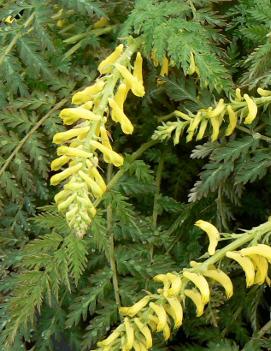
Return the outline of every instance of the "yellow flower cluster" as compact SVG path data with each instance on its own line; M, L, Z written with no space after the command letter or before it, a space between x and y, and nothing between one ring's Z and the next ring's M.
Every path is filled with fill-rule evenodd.
M165 341L169 339L171 335L171 330L179 328L182 324L185 311L186 300L190 300L195 307L197 317L199 317L204 313L204 309L210 298L210 288L209 281L219 285L224 289L226 298L231 298L233 294L233 285L231 280L227 274L213 264L225 256L225 255L239 263L245 272L247 285L257 284L270 283L268 276L268 262L271 263L271 247L263 244L258 245L245 248L237 252L233 251L225 251L222 257L218 256L217 260L210 258L205 262L200 263L192 261L190 264L192 268L184 269L181 273L171 272L173 273L159 274L153 280L164 285L154 294L149 293L131 307L120 307L119 312L124 318L123 323L116 328L107 338L97 344L97 351L122 350L128 351L133 349L136 351L145 351L151 348L153 344L153 333L162 333ZM205 230L217 244L217 229L210 223L200 220L195 224ZM212 244L211 251L213 251L216 244ZM207 261L214 260L212 264Z
M238 251L231 252L227 252L226 256L234 260L241 266L245 273L246 278L246 282L247 288L255 284L260 285L266 282L270 286L270 280L268 276L268 263L271 263L271 247L264 244L258 244L258 245L245 248Z
M222 135L229 136L234 132L238 124L243 123L247 125L251 124L256 119L258 111L258 108L264 105L266 106L271 103L271 91L258 88L257 91L260 97L252 97L247 94L241 95L241 91L238 87L235 93L235 97L230 102L225 103L224 99L220 99L214 107L210 107L198 110L196 114L189 112L188 114L180 111L175 111L174 115L182 119L175 122L167 122L157 128L153 136L153 139L159 139L163 140L170 137L174 132L174 144L178 143L185 128L187 132L186 142L191 141L195 136L197 140L201 140L206 134L209 125L211 129L211 140L216 141L221 133L222 130ZM226 123L226 129L224 127Z
M123 157L112 149L109 132L105 129L109 114L114 122L119 123L122 130L125 134L131 134L134 127L124 111L124 103L130 89L134 95L141 97L145 94L142 77L142 58L140 52L137 52L132 71L131 73L131 59L137 48L132 45L125 48L121 43L112 53L99 64L98 69L101 75L94 84L74 94L71 101L77 107L66 108L61 111L60 117L65 125L73 125L73 128L56 134L53 139L54 143L60 145L57 150L58 157L51 164L51 169L59 172L51 177L51 184L56 185L65 180L64 188L54 197L59 210L65 213L68 224L76 233L79 238L84 235L96 212L94 201L102 196L106 189L106 185L99 170L99 152L103 155L104 162L120 167L123 163ZM64 166L68 167L62 170Z

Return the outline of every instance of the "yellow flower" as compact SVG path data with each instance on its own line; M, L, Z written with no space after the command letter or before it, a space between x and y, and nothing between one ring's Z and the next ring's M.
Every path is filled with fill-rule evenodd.
M190 65L187 72L188 75L193 75L194 73L198 73L198 69L196 65L193 52L191 52L190 55Z
M63 146L58 147L57 151L57 155L62 156L60 155L64 155L68 157L72 157L87 158L92 157L91 153L78 149L80 148L75 148L62 145Z
M123 106L125 101L127 97L127 95L130 89L128 85L124 83L121 83L118 88L118 89L114 98L115 102L117 103L121 110L122 109L123 111ZM113 117L112 119L114 120Z
M201 140L204 136L204 134L206 130L208 124L208 120L207 119L203 119L205 120L202 120L200 126L199 131L196 138L197 141Z
M109 22L109 20L105 17L104 16L102 17L97 21L94 23L93 27L96 29L105 27Z
M202 116L200 111L198 111L197 115L194 117L187 131L188 131L188 134L186 140L188 142L192 140L195 130L197 129L202 119Z
M148 326L142 323L140 319L139 318L135 318L134 321L139 330L143 335L145 338L145 342L147 350L148 349L152 347L152 336Z
M204 304L207 303L208 303L210 296L210 292L208 283L206 279L201 274L184 271L183 274L183 276L192 282L199 290L202 296L202 300Z
M126 316L124 319L124 323L126 335L126 347L127 351L131 350L133 346L134 342L134 330L131 325L129 320Z
M214 109L207 112L207 116L212 119L213 118L217 117L222 114L225 110L225 108L224 99L220 99L218 103Z
M126 134L132 134L134 129L134 128L131 122L128 118L123 111L116 102L116 101L111 98L108 99L109 104L112 109L112 119L120 123L122 131Z
M230 278L229 278L227 274L226 274L222 271L218 269L209 269L205 271L204 270L203 274L205 277L213 279L221 285L222 285L225 290L226 295L228 299L233 295L233 285Z
M59 170L62 166L69 162L70 159L71 158L65 155L64 157L64 155L62 156L57 158L51 162L51 170L55 171Z
M156 313L158 320L157 328L157 332L158 332L162 331L165 327L167 323L167 316L165 311L162 305L159 305L155 303L152 302L151 301L149 305L152 310Z
M196 307L197 312L196 315L198 317L199 317L203 314L204 310L204 309L205 304L202 299L202 295L196 290L198 289L185 289L184 292L184 294L192 300Z
M61 172L57 174L52 176L50 181L51 185L56 185L70 176L76 173L81 169L82 165L82 163L77 163L76 165L72 166Z
M116 167L120 167L123 163L123 157L114 151L105 147L105 146L100 143L96 141L89 141L90 145L97 149L101 151L106 159L110 160L110 163L114 164Z
M90 120L92 121L96 121L100 120L100 117L94 114L93 112L89 111L88 110L81 107L76 107L78 108L67 108L63 109L60 113L60 116L63 121L64 124L70 125L74 123L80 119Z
M99 64L98 69L101 74L106 74L111 72L112 68L112 66L117 60L121 55L124 47L123 44L118 45L113 52Z
M88 167L88 172L91 177L95 179L95 181L104 193L106 190L106 185L102 177L95 166L88 160L87 159L86 163Z
M100 92L103 88L105 84L104 80L100 79L96 81L96 83L88 87L81 91L74 94L72 98L72 103L78 105L78 104L82 104L88 102L88 101L93 99L94 96Z
M247 124L251 124L253 122L257 115L257 106L253 99L246 94L244 94L244 99L246 100L248 109L248 114L246 118L245 119L244 123Z
M269 90L265 90L261 88L258 88L257 91L260 96L265 97L271 96L271 91Z
M253 255L253 254L248 257L252 260L252 261L256 270L255 278L254 280L254 284L258 284L259 285L263 284L266 280L268 276L268 262L266 258L262 256L254 254L256 255Z
M170 315L171 315L174 321L174 327L177 329L181 326L183 318L183 309L181 304L177 297L166 297L167 300L169 304ZM166 311L168 311L167 309Z
M80 128L74 128L70 130L63 132L56 133L53 138L53 143L58 144L60 144L66 141L78 136L83 136L84 138L87 134L90 128L91 127L84 127Z
M208 236L209 240L208 254L213 255L217 246L220 236L219 232L215 226L208 222L201 220L199 220L194 224L198 227L204 231L205 231Z
M267 245L263 244L259 244L257 245L245 248L240 251L242 255L246 256L255 255L253 254L259 255L265 257L271 264L271 247Z
M169 62L167 58L168 57L164 57L162 63L160 74L160 76L167 76L168 74L168 68Z
M79 171L79 175L86 183L89 187L91 191L96 198L100 198L102 196L103 192L103 191L95 181L88 175L81 171Z
M168 296L174 296L178 294L179 294L180 291L182 286L182 282L180 276L178 274L168 273L165 275L167 276L169 280L171 285L168 291Z
M124 66L120 64L116 63L115 66L122 76L127 82L131 88L133 94L139 97L140 97L144 96L145 92L144 87L141 81L140 81L132 75L130 71Z
M210 120L213 130L213 132L211 136L211 141L213 142L217 140L219 134L220 124L221 126L221 121L219 116L217 116L210 119Z
M225 132L225 135L228 136L232 134L236 127L237 123L237 113L233 110L231 105L227 105L227 110L229 118L229 124Z
M146 306L149 302L151 298L152 297L148 295L144 297L143 298L133 305L129 307L121 307L119 308L119 312L124 315L128 315L129 317L133 317Z
M9 16L5 18L4 22L8 24L12 24L15 20L15 18L11 16Z
M227 257L232 259L234 260L241 266L245 273L246 277L246 283L247 287L249 287L254 284L255 274L255 270L254 266L252 262L248 257L244 257L238 252L227 252L226 255Z
M104 340L97 343L98 347L102 347L101 348L108 346L114 342L121 334L123 327L121 324L119 327L118 327L105 339Z
M243 99L243 97L242 97L240 88L236 88L236 92L235 90L236 96L236 101L241 102Z
M143 83L142 68L142 64L143 62L142 57L140 52L137 52L136 61L135 59L133 74L136 79L140 82Z
M62 203L59 203L57 207L60 212L66 210L72 203L75 199L77 195L75 194L77 193L74 193L70 195L66 200L61 202Z

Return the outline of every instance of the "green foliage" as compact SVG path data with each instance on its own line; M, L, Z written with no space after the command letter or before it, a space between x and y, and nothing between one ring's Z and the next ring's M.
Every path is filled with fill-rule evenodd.
M234 2L205 0L174 1L144 0L115 2L78 0L38 1L0 1L0 213L0 348L4 351L34 350L57 351L68 345L72 351L88 350L107 335L120 321L117 296L124 307L130 305L154 288L153 275L182 269L205 254L208 243L206 236L194 224L197 219L209 220L223 232L256 226L270 215L270 144L271 140L270 107L263 105L253 125L240 125L230 137L223 136L211 143L209 129L203 142L185 143L186 121L173 119L175 110L194 114L215 104L221 98L230 100L234 88L241 86L243 91L254 97L254 88L270 86L270 21L271 1L239 0ZM139 38L144 60L143 78L146 94L141 102L130 94L125 104L125 111L135 126L134 135L123 136L118 126L111 126L111 134L115 149L125 156L125 164L119 172L113 169L113 183L97 206L97 214L84 239L78 240L70 230L64 218L52 203L56 191L49 186L50 162L55 156L55 146L51 143L54 133L64 130L58 116L61 109L69 106L72 92L88 85L97 77L97 65L120 41L124 43L129 35ZM238 351L254 351L271 349L269 313L270 297L268 287L244 288L244 278L237 266L225 261L221 268L229 272L234 283L234 297L227 302L220 291L212 286L213 298L202 318L194 318L194 306L189 303L183 328L175 333L166 345L162 338L155 340L154 351ZM169 76L160 77L160 67L165 56L169 59ZM199 72L188 75L192 52ZM94 24L103 17L109 22L98 29ZM160 129L159 140L153 141L151 136ZM5 21L8 15L16 18L11 24ZM101 162L105 179L106 165ZM155 65L154 55L160 66Z

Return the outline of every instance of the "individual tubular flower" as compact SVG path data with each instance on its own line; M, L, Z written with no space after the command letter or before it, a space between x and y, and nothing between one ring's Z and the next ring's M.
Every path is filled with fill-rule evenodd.
M137 52L137 55L134 63L134 67L133 74L136 79L143 84L143 79L142 68L143 60L140 52Z
M105 59L100 63L98 67L98 71L102 74L106 74L111 72L113 68L112 66L117 60L121 55L124 47L123 44L118 45L115 50Z
M222 271L218 269L209 269L201 273L206 277L212 279L218 283L224 288L226 295L227 299L229 299L233 294L233 285L230 278L229 278L227 274L226 274Z
M247 124L251 124L253 122L257 115L257 106L253 99L246 94L244 94L244 98L247 104L248 110L248 114L246 118L245 119L244 123Z
M139 96L144 96L144 88L142 78L142 60L141 53L137 53L134 65L134 75L126 68L131 66L130 61L132 56L136 51L136 45L124 49L122 43L104 60L99 64L99 72L104 75L87 88L74 94L72 101L77 106L63 109L60 113L60 117L65 125L73 125L72 129L57 133L54 137L53 142L60 145L57 150L58 158L52 161L51 169L60 172L52 176L51 184L56 185L65 180L64 189L54 197L59 210L65 213L67 221L70 227L75 230L77 236L82 238L96 213L94 204L103 194L106 190L106 185L99 171L99 154L101 153L105 162L120 167L123 163L123 157L113 150L106 126L109 107L114 108L114 120L120 122L122 130L127 134L131 134L133 130L133 125L123 112L124 103L131 85L131 89ZM121 66L120 70L116 68L117 65ZM60 169L67 166L65 170Z
M162 332L165 327L167 323L167 315L165 311L163 306L153 302L150 302L149 304L150 308L154 311L157 316L158 320L158 323L156 328L157 332Z
M130 87L134 95L140 97L144 96L145 92L144 87L141 81L134 76L126 67L120 64L116 63L115 66L125 80L126 80Z
M174 296L178 295L181 290L182 286L182 282L180 277L179 274L167 273L166 275L168 278L170 282L170 287L168 290L168 296Z
M145 340L145 344L147 349L151 348L152 346L152 336L149 327L147 325L143 324L139 318L135 318L134 321L141 334L144 336Z
M227 105L227 111L229 118L229 124L225 132L225 135L228 136L232 134L236 127L237 123L237 114L233 109L231 105Z
M261 285L266 281L268 280L268 262L266 258L260 255L252 254L249 257L252 261L255 268L256 273L255 274L254 284Z
M210 117L211 119L219 116L225 111L225 108L224 99L220 99L218 103L215 108L210 110L206 113L209 119Z
M137 303L130 307L121 307L119 308L119 312L124 315L129 315L127 316L134 317L140 311L150 302L151 298L151 296L149 295L147 295L137 302Z
M187 73L189 75L193 75L195 73L199 74L198 73L198 67L196 65L193 52L191 52L190 55L190 63Z
M168 76L168 70L169 62L167 57L164 57L162 63L160 74L160 76L165 77L163 76Z
M204 301L203 301L201 293L196 289L195 288L193 289L185 289L184 292L185 296L189 297L193 302L195 304L196 310L196 316L199 317L204 313L204 309L205 305Z
M271 247L267 245L263 244L259 244L254 246L253 246L242 249L240 252L242 255L250 257L250 255L259 255L265 257L271 264Z
M271 96L271 91L269 90L265 90L261 88L258 88L257 91L260 96L265 97Z
M209 286L207 281L202 274L194 273L188 271L184 271L183 274L184 277L192 282L199 290L201 294L203 303L205 304L208 303L210 297L210 293Z
M80 91L73 95L72 99L72 103L76 105L79 105L87 102L92 100L103 88L105 84L105 81L100 79L101 80L98 80L92 85L88 87L81 91Z
M97 121L101 118L99 116L92 112L87 110L87 109L80 107L76 107L78 108L66 108L61 111L60 116L63 121L64 124L69 125L70 125L76 122L80 119L92 121Z
M191 141L193 137L195 132L202 120L202 116L201 111L198 111L197 115L194 117L187 131L188 131L188 134L186 140L187 142Z
M178 297L174 296L175 297L166 297L167 303L168 301L168 307L166 304L165 308L166 312L171 316L174 322L174 326L177 330L181 325L183 320L183 308L180 301L179 301Z
M198 227L204 231L205 231L208 236L209 240L208 254L213 255L215 252L220 236L219 232L215 226L208 222L201 220L199 220L194 224Z
M244 257L238 252L227 252L226 255L227 257L232 259L234 260L241 266L245 273L246 277L246 283L247 287L249 287L254 284L255 274L255 270L254 266L252 262L248 257Z
M115 122L119 122L121 126L122 131L126 134L132 134L134 128L131 122L128 118L124 113L115 100L110 98L109 100L109 104L112 109L112 118Z
M201 121L199 131L197 134L196 140L198 141L202 139L203 138L208 124L208 120L206 119L205 119Z

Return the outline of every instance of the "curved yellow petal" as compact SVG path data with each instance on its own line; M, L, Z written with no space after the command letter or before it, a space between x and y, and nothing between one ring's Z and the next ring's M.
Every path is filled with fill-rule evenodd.
M213 279L221 285L222 285L225 290L226 295L228 299L233 295L233 285L231 280L228 276L227 274L226 274L222 271L218 269L211 269L203 272L203 274L205 277Z
M231 105L227 105L227 110L229 118L229 124L225 132L226 137L227 136L230 136L232 134L236 127L237 123L237 114L233 109Z
M265 257L271 264L271 247L267 245L263 244L257 244L257 245L245 248L241 250L240 249L241 254L245 256L249 256L254 254L259 255Z
M184 292L184 294L192 300L196 307L196 316L199 317L203 314L205 305L202 299L202 295L195 289L185 289Z
M135 318L134 321L139 330L143 335L145 338L145 342L147 350L148 349L152 347L152 336L150 330L147 325L143 324L139 318Z
M126 316L124 319L124 323L126 335L126 346L127 350L131 350L133 346L134 340L134 330L128 318Z
M158 318L157 331L158 332L162 331L165 327L167 323L167 316L165 311L162 305L159 305L155 303L151 302L150 302L149 306L156 314Z
M112 65L115 63L122 53L124 48L123 44L119 44L112 53L102 61L101 62L98 67L99 72L102 74L110 73L112 70Z
M166 297L167 301L168 301L170 310L170 314L172 317L174 321L174 326L177 330L182 324L183 316L183 309L181 304L178 298L176 297Z
M271 96L271 91L269 90L265 90L259 87L257 90L258 94L263 97L266 97Z
M208 236L209 240L209 244L208 251L209 254L212 255L214 254L218 243L220 238L220 235L218 229L212 224L206 221L200 220L199 220L194 224L198 227L204 231L205 231Z
M209 286L207 281L204 277L203 275L197 273L187 272L189 271L184 271L183 274L183 276L192 282L199 290L202 296L202 300L204 304L208 303L210 297L210 293Z
M246 277L246 283L247 287L249 287L254 284L255 275L255 271L254 266L252 262L248 257L244 257L238 252L227 252L226 255L227 257L232 259L234 260L241 266L245 273Z
M253 99L246 94L244 94L244 99L246 100L248 109L248 114L244 121L245 124L251 124L253 122L257 115L257 106Z
M151 297L149 294L141 299L136 303L133 305L129 307L121 307L119 308L119 312L124 315L128 315L129 317L133 317L140 311L150 302L151 298Z
M178 294L179 294L180 291L182 286L182 282L180 276L178 274L168 273L165 275L167 276L169 280L171 285L169 289L168 290L168 295L170 296L174 296Z

